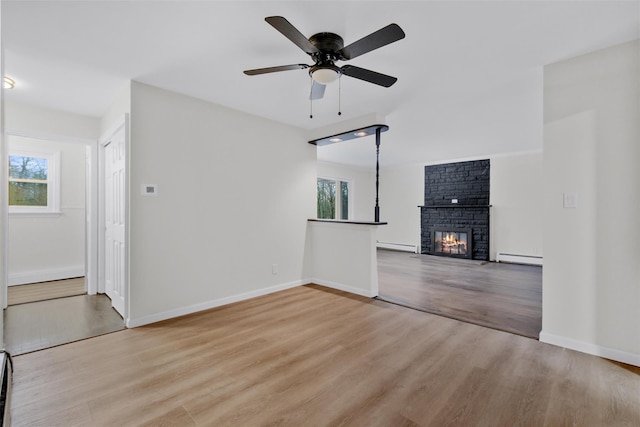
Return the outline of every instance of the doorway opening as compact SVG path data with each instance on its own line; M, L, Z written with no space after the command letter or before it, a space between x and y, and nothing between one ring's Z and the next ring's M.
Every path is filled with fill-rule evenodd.
M7 131L6 136L8 154L16 153L9 169L9 183L7 248L7 285L2 290L5 296L4 331L5 348L12 354L21 354L125 328L123 317L113 310L109 298L98 294L98 187L99 175L98 158L99 146L96 141L74 138L57 137L21 132Z

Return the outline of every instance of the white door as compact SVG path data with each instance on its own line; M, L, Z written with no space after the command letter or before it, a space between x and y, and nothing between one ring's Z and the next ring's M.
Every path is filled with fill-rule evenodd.
M121 127L109 142L104 146L104 217L105 221L104 252L104 268L105 292L112 302L112 307L124 317L125 303L125 183L125 161L126 151L124 127Z

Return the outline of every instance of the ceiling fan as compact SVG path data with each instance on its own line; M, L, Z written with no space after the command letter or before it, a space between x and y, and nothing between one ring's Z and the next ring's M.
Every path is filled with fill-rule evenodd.
M313 35L308 39L288 21L284 17L278 16L265 17L265 21L290 40L313 59L315 65L297 64L254 69L243 71L247 75L256 75L284 71L309 68L309 74L313 80L311 89L310 100L322 99L327 84L332 82L344 75L365 81L385 87L390 87L396 82L397 78L366 69L350 65L337 66L334 62L349 60L404 38L406 34L395 22L356 41L345 47L342 37L336 34L328 32L322 32Z

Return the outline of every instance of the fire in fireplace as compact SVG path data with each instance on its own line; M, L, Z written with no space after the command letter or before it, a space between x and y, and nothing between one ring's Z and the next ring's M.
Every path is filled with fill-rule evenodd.
M470 229L458 230L442 230L434 229L432 234L433 250L434 255L446 256L462 258L471 258L471 250L472 246L471 241L472 235Z

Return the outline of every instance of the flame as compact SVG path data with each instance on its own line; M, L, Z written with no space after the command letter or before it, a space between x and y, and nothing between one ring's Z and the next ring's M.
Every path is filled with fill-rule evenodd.
M440 242L441 244L441 252L452 252L452 250L456 253L466 253L467 249L467 240L458 240L458 233L454 232L443 232L442 238Z

